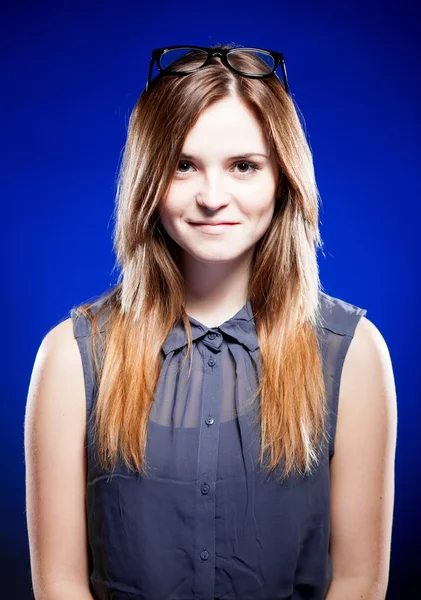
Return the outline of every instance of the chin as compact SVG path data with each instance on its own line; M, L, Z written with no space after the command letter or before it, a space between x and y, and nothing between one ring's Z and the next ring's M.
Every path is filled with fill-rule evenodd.
M249 252L252 252L253 248L249 248L233 250L228 243L225 249L222 244L217 250L210 249L205 252L200 252L189 249L183 250L186 252L196 261L206 263L227 263L239 259Z

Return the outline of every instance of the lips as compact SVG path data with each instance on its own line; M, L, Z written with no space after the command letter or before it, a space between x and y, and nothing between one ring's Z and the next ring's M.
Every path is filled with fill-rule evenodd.
M190 222L189 224L193 226L198 230L204 233L213 234L217 235L232 230L234 226L238 225L238 223L229 223L225 222L217 223L209 224L211 223L196 223Z

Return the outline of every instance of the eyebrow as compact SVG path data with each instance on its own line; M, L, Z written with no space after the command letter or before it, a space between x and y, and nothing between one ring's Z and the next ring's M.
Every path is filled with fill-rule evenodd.
M269 159L268 155L256 152L248 152L250 153L245 153L234 156L229 157L228 160L233 160L238 159L247 158L255 156L260 156ZM192 160L196 158L192 155L182 153L179 159L183 159Z

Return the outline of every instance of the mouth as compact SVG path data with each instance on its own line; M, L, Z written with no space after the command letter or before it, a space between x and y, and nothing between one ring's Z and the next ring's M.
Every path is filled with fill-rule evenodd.
M205 233L223 233L227 231L231 231L234 226L239 225L239 223L234 223L222 222L213 224L205 223L196 223L190 222L189 224L193 227Z

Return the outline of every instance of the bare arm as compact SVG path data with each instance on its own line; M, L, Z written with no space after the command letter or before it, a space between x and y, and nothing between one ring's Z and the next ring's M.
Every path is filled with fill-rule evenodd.
M86 422L85 390L81 357L73 333L71 320L67 319L49 332L42 341L36 356L29 387L25 417L26 508L33 590L36 600L88 600L92 598L89 591L88 548L85 509L85 493L86 463L84 445Z
M59 581L45 586L40 594L35 595L36 600L94 600L94 599L86 585L82 585L75 583L63 581Z
M333 571L333 579L325 600L384 600L388 584L394 495L394 467L397 426L397 413L395 385L389 352L383 337L373 323L362 316L346 356L341 379L337 429L335 440L335 454L331 461L331 551Z

